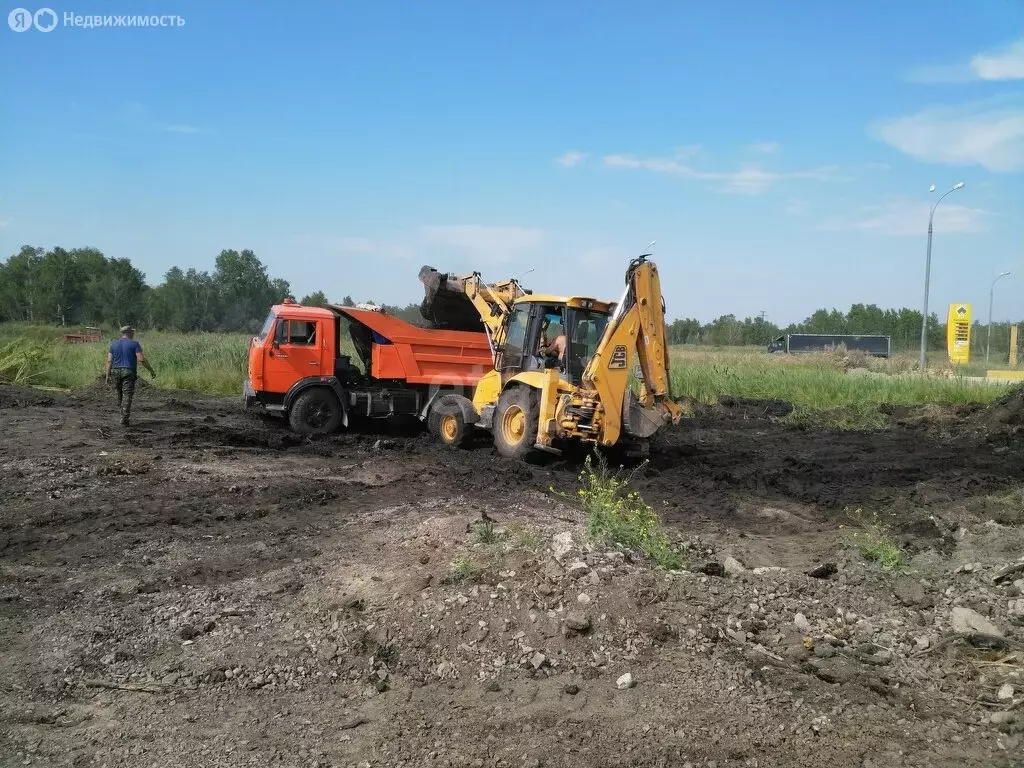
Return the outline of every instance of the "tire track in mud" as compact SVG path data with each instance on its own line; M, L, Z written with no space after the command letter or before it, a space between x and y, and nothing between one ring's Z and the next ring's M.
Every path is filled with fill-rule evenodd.
M466 450L444 447L428 435L403 428L311 438L290 433L282 421L251 415L230 399L164 393L150 388L140 391L135 427L125 434L100 426L112 408L101 388L69 397L0 387L0 402L14 415L5 453L47 457L56 452L31 412L59 414L66 424L81 419L81 427L65 437L76 493L93 494L92 502L53 499L46 516L30 515L18 536L21 546L30 546L31 529L65 525L88 532L128 532L155 527L214 529L247 520L284 532L319 524L325 514L343 517L375 506L460 495L487 501L504 498L511 504L520 492L575 491L581 455L528 464L500 458L485 434ZM729 405L702 409L677 428L663 430L653 441L650 464L635 479L635 487L674 524L698 519L736 527L764 525L763 519L738 513L742 504L795 505L805 508L802 517L832 524L842 521L846 507L886 508L909 519L919 517L921 507L1000 491L1024 481L1022 442L992 444L987 432L957 439L920 422L876 432L827 432L793 428L775 420L786 412L785 404L729 401ZM134 502L110 502L103 491L114 479L83 477L82 463L95 463L97 453L126 451L145 456L146 472L118 480ZM195 467L191 477L171 469L184 464ZM962 418L978 421L988 416L983 410ZM59 476L64 471L58 466L46 471ZM1002 421L1009 406L999 404Z

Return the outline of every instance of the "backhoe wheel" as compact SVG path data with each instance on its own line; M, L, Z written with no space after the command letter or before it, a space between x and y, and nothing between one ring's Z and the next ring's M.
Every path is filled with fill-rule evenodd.
M289 414L289 422L293 431L305 434L326 434L336 432L342 420L342 406L332 391L318 387L306 391L299 395L292 405Z
M515 386L502 393L495 409L493 427L495 447L500 455L510 458L522 459L533 453L539 430L539 395L534 389L524 386Z
M431 408L428 418L429 431L447 445L454 447L466 447L471 443L473 436L473 424L467 423L463 409L460 404L458 395L449 394L441 396Z

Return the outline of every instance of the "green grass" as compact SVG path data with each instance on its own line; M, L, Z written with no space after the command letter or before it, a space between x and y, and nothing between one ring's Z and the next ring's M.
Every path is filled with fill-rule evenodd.
M476 581L484 571L486 567L479 563L470 555L465 553L461 553L454 558L450 564L448 572L442 580L443 583L452 585Z
M714 403L723 395L753 399L775 399L787 401L794 406L793 420L815 421L825 409L843 409L849 412L846 418L862 425L877 421L877 405L921 405L927 403L945 405L992 401L1004 391L1004 387L969 381L946 366L935 365L926 377L914 373L911 361L905 357L877 361L857 355L815 354L796 356L773 356L759 350L674 348L672 352L671 380L674 396L685 396L702 403ZM829 417L836 420L839 414Z
M907 569L908 563L906 555L895 541L890 527L881 521L876 511L869 516L859 508L848 514L854 525L854 531L843 525L839 527L847 532L846 543L858 550L862 557L870 561L877 562L883 570L901 572Z
M136 336L157 373L154 385L167 388L191 390L215 394L240 394L246 368L248 334L179 334L144 331ZM107 348L113 337L107 334L100 343L66 344L62 342L63 330L15 324L0 324L0 381L73 389L89 386L103 377ZM11 375L11 362L27 355L32 359L29 369L18 376ZM148 373L140 369L140 375L148 380Z
M477 543L484 544L492 544L497 542L501 537L495 528L492 520L487 519L476 522L473 527L474 538Z

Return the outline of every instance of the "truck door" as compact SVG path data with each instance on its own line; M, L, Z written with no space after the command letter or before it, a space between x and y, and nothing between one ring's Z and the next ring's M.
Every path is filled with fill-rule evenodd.
M273 342L267 347L265 367L265 380L268 391L286 393L297 381L310 376L320 376L322 371L322 346L323 329L319 321L290 319L286 317L281 317L277 320Z

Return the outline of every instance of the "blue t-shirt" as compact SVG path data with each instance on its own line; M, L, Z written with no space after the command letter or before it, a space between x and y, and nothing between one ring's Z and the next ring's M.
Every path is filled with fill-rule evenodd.
M110 350L112 357L111 368L127 368L137 372L137 360L136 353L141 352L142 348L140 343L133 339L125 338L119 338L111 343Z

